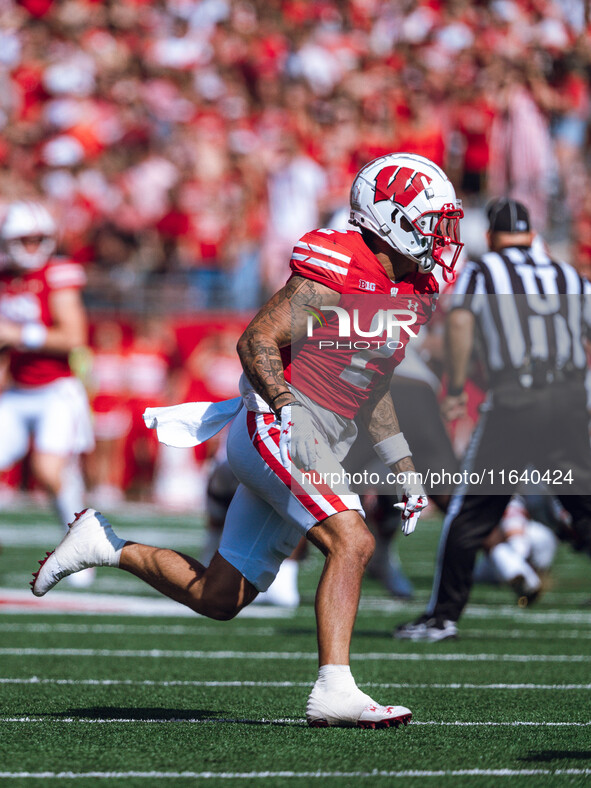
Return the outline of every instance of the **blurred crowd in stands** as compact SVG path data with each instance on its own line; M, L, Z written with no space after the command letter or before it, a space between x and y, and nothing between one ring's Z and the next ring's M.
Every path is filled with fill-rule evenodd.
M61 251L88 266L88 306L97 309L173 312L216 308L251 309L285 280L287 256L301 232L322 224L347 201L352 175L371 158L398 149L424 154L445 168L467 205L480 208L489 197L508 193L527 204L540 231L571 243L570 258L583 270L591 269L591 199L589 156L591 29L584 0L243 0L0 0L0 199L41 196L50 204L62 228Z
M61 0L0 0L0 205L21 198L41 199L50 207L61 229L60 252L85 265L90 283L84 296L90 313L92 354L76 361L92 397L97 445L88 470L91 487L106 493L151 496L154 478L162 479L162 500L185 502L190 462L158 452L154 435L144 429L141 414L146 405L234 396L240 370L234 344L249 313L285 282L290 251L301 233L326 224L347 205L351 180L361 166L376 156L397 150L421 153L446 169L467 211L462 230L469 251L483 243L483 207L490 197L508 194L528 205L535 227L583 273L591 275L591 25L585 0ZM215 310L238 313L216 323Z

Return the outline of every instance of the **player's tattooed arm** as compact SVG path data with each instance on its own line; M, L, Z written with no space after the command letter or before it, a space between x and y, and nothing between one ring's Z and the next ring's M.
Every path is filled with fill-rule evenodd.
M244 371L257 393L275 409L292 401L293 397L289 391L285 380L281 355L281 348L292 344L305 335L309 313L306 308L337 304L340 296L335 290L303 277L295 276L264 305L248 326L238 342L237 349Z
M374 445L401 432L394 404L389 390L391 378L386 376L380 384L373 389L367 402L360 412L360 419L365 426ZM392 468L397 473L408 472L414 472L415 468L410 456L401 459Z

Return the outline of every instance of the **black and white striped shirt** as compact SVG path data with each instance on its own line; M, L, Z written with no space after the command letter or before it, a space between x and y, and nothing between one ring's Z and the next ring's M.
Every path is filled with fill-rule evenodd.
M470 310L475 316L484 352L484 358L491 380L510 371L521 372L530 364L544 364L551 369L582 373L588 367L583 338L591 335L591 283L581 278L573 267L565 263L553 261L542 248L507 247L500 252L489 252L477 261L467 263L458 277L449 305L451 309L462 308Z

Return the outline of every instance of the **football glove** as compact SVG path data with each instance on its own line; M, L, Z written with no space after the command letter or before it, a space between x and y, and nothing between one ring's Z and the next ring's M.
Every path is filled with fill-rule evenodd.
M300 469L306 471L313 469L318 458L317 441L315 435L316 431L311 415L307 409L300 402L293 402L282 407L280 411L281 425L279 444L280 457L282 465L289 470L292 462Z
M399 509L401 513L402 522L401 527L404 534L407 535L411 534L415 529L422 510L427 506L428 500L426 495L404 495L401 502L394 505L394 508Z

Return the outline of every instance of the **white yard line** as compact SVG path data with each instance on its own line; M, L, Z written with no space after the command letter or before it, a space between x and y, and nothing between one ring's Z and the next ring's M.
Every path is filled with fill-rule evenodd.
M66 717L62 718L50 716L37 718L27 717L0 717L0 723L47 723L54 725L58 723L71 724L131 724L135 723L144 724L217 724L221 723L234 724L291 725L300 725L305 724L306 720L302 718L253 719L243 718L132 718L90 718ZM524 721L493 722L489 721L414 721L410 724L417 726L473 727L591 727L591 721L576 722Z
M48 656L146 658L220 659L287 660L309 659L317 660L317 652L237 651L164 650L160 649L144 650L114 649L24 648L0 648L0 656ZM494 654L490 653L470 654L451 653L449 654L393 653L371 652L351 655L352 660L379 661L419 661L516 662L584 663L591 662L591 655L560 655Z
M0 684L31 685L107 686L164 687L209 687L270 688L274 687L287 688L311 687L314 682L278 681L259 681L179 680L159 680L105 679L72 679L40 678L35 676L27 678L18 678L0 677ZM469 683L400 683L364 682L361 686L385 689L422 689L485 690L591 690L591 684L556 684L510 683L479 684Z
M125 624L106 624L22 623L0 623L0 632L19 632L36 634L45 633L103 634L188 635L201 637L206 634L219 634L221 630L220 626L209 626L201 619L196 618L192 625L147 625ZM591 631L577 629L561 630L552 630L541 632L529 629L513 629L509 630L495 629L466 629L462 637L478 638L495 637L495 638L545 640L566 640L591 639ZM243 634L251 637L276 636L278 630L274 627L258 627L250 625L241 626L237 621L231 625L232 635Z
M572 768L560 769L505 769L424 770L410 770L388 771L384 770L360 771L256 771L245 772L149 771L103 772L98 771L78 772L0 772L0 779L114 779L139 778L155 780L160 779L214 779L243 780L248 779L257 780L287 778L303 779L350 778L370 779L379 777L392 778L432 778L474 776L493 777L544 776L591 776L591 769Z
M528 625L532 622L545 623L558 623L562 625L569 623L576 623L591 624L591 609L574 611L560 607L556 603L555 607L521 608L516 605L497 605L470 603L463 614L462 619L488 619L512 620ZM424 605L416 602L404 602L379 596L362 595L360 602L360 612L405 613L412 619L414 610L424 611ZM568 602L580 607L591 599L591 590L580 598L578 593L576 602L568 597ZM560 593L560 602L566 602L566 594ZM547 604L548 599L543 597L541 605Z
M4 632L40 634L44 633L75 634L79 635L84 634L163 635L203 637L205 635L219 635L222 630L219 625L215 626L208 625L203 619L195 617L195 621L190 625L95 624L83 624L45 623L0 623L0 632ZM273 626L241 625L237 621L231 625L232 636L243 634L254 637L277 636L278 630Z

